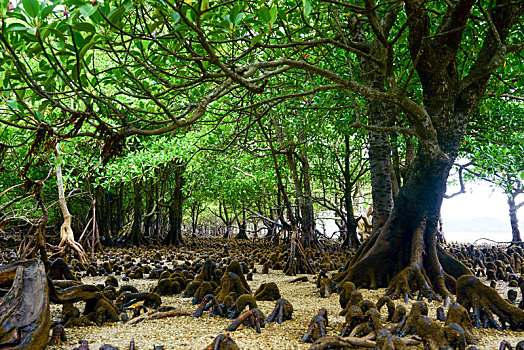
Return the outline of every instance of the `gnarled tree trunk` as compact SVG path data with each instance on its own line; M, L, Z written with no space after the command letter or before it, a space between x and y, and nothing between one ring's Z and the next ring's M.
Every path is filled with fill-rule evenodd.
M74 234L71 225L72 216L69 211L67 205L65 198L62 170L62 158L60 154L60 146L57 142L56 147L57 162L56 165L56 174L58 191L59 197L58 201L63 217L64 221L60 229L60 240L59 247L63 253L68 248L69 248L76 252L81 262L85 264L89 263L87 256L83 248L79 243L75 241Z
M430 293L431 287L436 288L439 293L446 297L450 295L444 284L444 271L437 256L436 243L436 231L442 200L445 193L447 176L452 165L449 159L443 158L428 159L420 152L409 178L401 189L392 212L384 226L370 237L359 250L351 262L348 270L336 279L340 281L350 280L359 286L374 288L387 286L400 273L407 269L404 275L411 275L408 280L418 279L424 283L419 283L422 293ZM446 271L449 275L456 276L471 272L463 265L458 263L453 271ZM396 291L405 295L410 293L409 288Z
M418 138L417 154L395 201L393 209L384 225L370 237L357 252L344 272L336 277L337 281L351 280L360 287L384 287L389 285L388 294L405 297L417 291L428 297L435 297L435 291L445 298L451 296L445 285L446 273L455 278L465 274L471 274L470 270L439 248L436 236L440 210L450 169L457 156L469 119L485 92L489 78L495 68L501 64L505 51L502 46L510 28L523 13L524 5L510 5L508 0L498 0L490 11L491 27L487 32L475 62L466 77L461 77L457 67L457 54L474 0L462 0L450 5L434 36L429 41L431 19L425 3L415 0L406 0L405 5L409 30L409 50L423 88L424 106L412 106L416 116L407 111L407 116Z

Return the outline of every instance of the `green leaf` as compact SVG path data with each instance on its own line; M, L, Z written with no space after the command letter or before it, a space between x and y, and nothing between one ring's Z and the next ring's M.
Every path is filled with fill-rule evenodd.
M250 43L250 47L252 47L261 40L264 34L262 33L261 33L257 35L251 39Z
M86 18L90 17L92 14L96 12L97 8L96 6L92 6L91 4L87 4L80 7L79 10L82 16L83 16Z
M310 13L312 8L309 0L302 0L304 9L303 9L305 17L309 16Z
M38 16L40 9L39 1L37 0L22 0L22 3L25 10L28 15L32 18L34 18Z
M82 48L79 53L79 58L82 59L83 59L88 50L92 48L98 39L98 38L102 36L98 35L94 35Z
M209 0L202 0L201 9L201 11L205 11L208 10L210 6L209 5Z
M122 16L125 11L125 9L124 7L120 7L110 12L108 16L107 16L109 21L114 24L114 23L119 22Z
M270 17L270 24L273 24L277 18L278 10L276 5L273 5L269 11Z
M6 32L21 31L26 31L28 28L24 25L20 23L13 23L9 25L8 25L6 29Z
M178 22L180 19L180 14L178 12L172 11L171 10L170 14L173 21L173 24L179 23Z
M17 101L7 101L6 103L11 109L16 110L18 111L19 109L19 105Z
M40 14L40 18L42 19L46 19L49 14L55 9L56 5L52 4L52 5L47 6L43 8Z
M27 18L21 13L16 12L12 11L11 12L7 12L7 18L16 18L22 21L27 22Z
M257 11L257 15L259 19L265 23L269 23L270 19L270 16L268 7L264 6Z
M186 16L189 20L190 21L194 23L196 19L196 16L193 10L192 9L188 9L186 13Z
M89 23L85 22L78 22L72 25L73 29L84 32L89 32L93 33L96 31L95 26Z
M41 112L45 110L51 103L49 100L46 100L44 101L39 105L38 110Z
M233 21L234 26L235 25L238 25L240 23L244 16L244 13L240 12L242 13L238 13L236 17Z

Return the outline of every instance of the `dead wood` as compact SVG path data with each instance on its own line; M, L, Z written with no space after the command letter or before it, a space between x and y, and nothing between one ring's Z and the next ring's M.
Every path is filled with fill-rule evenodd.
M33 259L18 262L4 266L0 266L0 285L7 286L11 283L9 291L0 300L0 349L32 349L36 350L45 349L47 344L50 327L50 315L48 289L43 263L37 259Z

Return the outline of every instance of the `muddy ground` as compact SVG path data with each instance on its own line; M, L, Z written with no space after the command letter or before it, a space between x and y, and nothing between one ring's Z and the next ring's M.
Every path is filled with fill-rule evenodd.
M232 321L224 318L210 317L206 311L201 318L195 319L189 316L177 317L154 320L147 320L136 325L129 325L121 323L106 324L101 327L79 327L66 329L68 341L58 346L50 347L48 349L73 349L81 338L89 341L90 349L97 349L103 344L110 344L122 350L128 350L130 340L135 340L138 350L152 350L154 345L163 345L165 349L201 349L210 344L216 335L223 331ZM253 329L240 329L231 333L231 337L235 340L241 349L308 349L311 345L301 343L300 339L304 334L311 319L321 307L326 307L329 313L328 335L339 335L345 319L337 314L341 311L338 294L334 294L327 298L319 298L314 282L316 275L307 275L309 282L288 283L296 277L285 276L281 271L270 270L268 274L257 273L249 283L254 292L263 282L277 282L282 297L288 299L294 306L293 320L284 322L281 326L275 323L268 324L259 336ZM524 338L524 332L498 331L494 329L482 330L473 330L479 340L478 349L498 349L501 340L506 339L513 345ZM182 298L181 294L171 297L162 297L163 305L171 306L192 312L196 309L189 298ZM156 284L157 280L140 279L127 282L133 284L141 291L149 291ZM385 292L384 288L376 290L361 290L365 299L375 301ZM267 317L274 307L275 302L259 301L258 305ZM428 305L430 309L429 316L436 320L436 308L442 304L434 301ZM497 288L500 294L505 298L508 289L506 283L499 281ZM103 283L106 277L82 278L84 283ZM61 305L52 305L52 318L60 318ZM262 271L262 267L257 265L257 271ZM122 284L122 276L116 277ZM423 345L411 348L423 349ZM396 303L404 302L397 299Z

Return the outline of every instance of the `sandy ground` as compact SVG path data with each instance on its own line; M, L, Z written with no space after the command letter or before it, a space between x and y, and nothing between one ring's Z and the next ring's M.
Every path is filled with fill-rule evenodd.
M88 340L91 350L97 349L103 344L110 344L122 350L128 350L130 341L134 340L139 350L150 350L155 345L163 345L165 349L203 349L210 344L216 335L223 332L232 321L222 318L210 317L206 311L199 320L187 316L145 321L136 325L129 325L121 323L106 324L102 327L84 327L65 329L69 341L48 349L73 349L81 338ZM253 292L264 282L276 282L283 298L289 299L294 308L293 320L287 321L280 326L275 323L268 324L259 336L253 329L240 329L230 334L241 349L308 349L311 345L301 343L300 339L304 334L311 319L321 307L327 307L329 319L328 335L339 335L345 319L337 314L341 311L338 294L334 294L327 298L320 298L313 283L315 276L307 275L310 282L288 283L296 277L285 276L281 271L270 270L269 274L254 274L254 280L249 283ZM518 332L474 329L474 331L479 340L478 349L498 349L501 340L506 338L513 346L524 337L524 332ZM163 304L193 312L196 308L189 299L178 296L162 297ZM156 280L131 280L140 291L148 291L156 284ZM361 290L365 299L369 299L375 302L384 293L384 289L370 291ZM263 302L258 302L259 307L267 317L274 307L275 302ZM436 308L442 304L433 301L429 306L429 316L436 320ZM103 283L104 278L84 278L83 283ZM53 318L59 318L61 306L51 305ZM497 287L502 296L506 296L507 287L500 282ZM262 271L261 266L257 266L257 271ZM122 277L117 277L120 283ZM420 345L417 349L424 348ZM408 312L411 306L407 306Z

